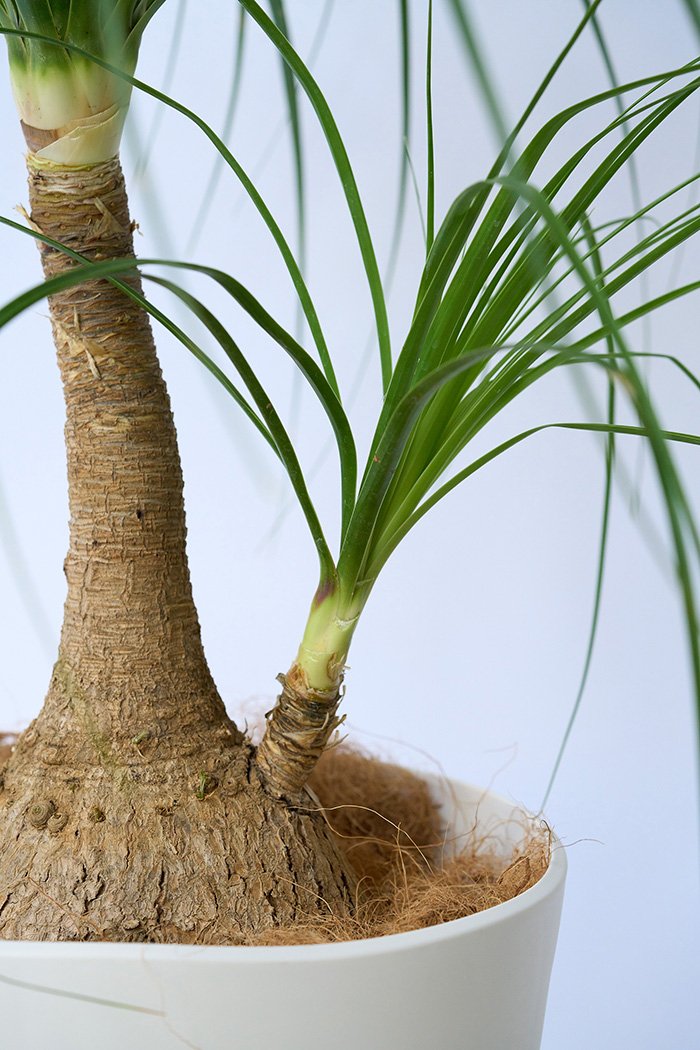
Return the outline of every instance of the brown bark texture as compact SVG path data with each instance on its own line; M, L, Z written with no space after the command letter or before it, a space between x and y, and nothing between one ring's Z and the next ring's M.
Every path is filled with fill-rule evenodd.
M342 682L336 689L325 691L312 690L295 664L287 675L278 675L282 690L272 711L268 712L265 733L256 753L256 763L269 790L280 797L295 798L302 795L308 780L334 734L345 719L336 713L342 698Z
M15 939L88 939L235 943L329 907L342 912L351 909L355 885L310 797L298 794L291 806L267 790L250 746L227 715L205 661L187 567L182 481L173 420L146 313L122 291L105 281L87 283L51 298L50 311L66 402L66 440L70 514L70 545L64 568L68 587L59 652L43 710L20 739L3 773L0 794L0 937ZM118 160L80 170L41 165L29 158L31 219L39 231L91 259L133 256L132 229ZM42 245L42 263L47 277L73 265L63 253ZM140 289L137 274L129 282Z

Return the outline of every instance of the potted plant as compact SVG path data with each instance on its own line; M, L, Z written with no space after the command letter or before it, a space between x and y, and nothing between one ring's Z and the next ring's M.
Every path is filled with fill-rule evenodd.
M130 857L148 857L151 842L188 833L186 862L179 857L158 876L137 866L125 894L113 899L107 867L86 890L88 920L110 939L173 939L177 928L192 940L206 927L213 943L236 938L228 916L211 916L212 882L194 877L224 854L251 858L254 868L265 862L262 842L249 849L225 837L264 822L289 844L316 838L310 853L323 849L324 826L297 805L308 773L336 725L336 709L349 642L374 581L397 544L440 494L441 473L518 395L562 365L586 364L629 392L638 420L619 423L614 415L572 425L573 429L637 434L648 438L667 499L681 570L688 556L682 531L689 526L672 462L623 329L661 303L653 301L617 316L609 297L694 232L694 215L673 220L607 259L632 224L629 215L608 230L588 217L591 206L636 148L691 94L693 70L648 79L622 117L607 118L545 185L539 187L532 173L550 139L573 118L623 94L618 87L548 123L521 153L511 141L488 176L464 191L440 225L428 198L428 256L407 341L392 368L378 271L340 138L312 77L255 3L242 6L278 46L316 105L345 188L375 306L385 399L363 482L355 496L353 437L337 396L333 370L294 262L286 255L320 355L319 366L249 293L219 269L206 273L289 353L316 391L337 437L343 483L341 556L332 554L296 463L296 454L270 402L218 316L168 274L154 278L184 302L227 353L249 387L250 410L289 472L320 557L321 580L299 651L258 751L252 782L241 736L226 717L205 666L187 580L176 453L165 402L139 307L124 338L134 347L133 324L141 325L136 369L116 342L126 312L123 283L97 298L92 288L77 302L68 287L88 271L55 277L66 256L49 242L66 246L79 257L107 259L89 274L130 282L128 223L111 157L71 154L67 173L52 143L31 131L40 121L25 111L30 148L47 159L34 160L32 222L54 283L54 326L69 398L68 450L73 500L69 592L61 655L52 679L52 700L16 752L7 777L22 828L36 810L36 836L31 841L32 871L57 870L61 836L80 823L82 843L121 872L126 841ZM22 895L33 917L20 916L17 896L6 909L6 936L44 936L41 922L55 922L60 889L40 876L38 888ZM274 921L293 907L285 890L311 862L301 854L284 876L274 851ZM89 126L89 147L120 120L125 81L105 78L115 86L107 115ZM486 448L460 471L463 476L535 433L529 426ZM247 924L270 921L268 885L262 909L255 891L241 894ZM346 872L328 860L329 882L320 897L338 893L338 907L347 907ZM546 284L556 282L568 269L575 283L560 305L545 299ZM137 783L116 802L107 785L116 771ZM595 154L596 136L613 143L591 175L586 166ZM688 569L684 572L691 639L698 646ZM8 853L10 870L24 868L21 837ZM62 911L60 935L75 936L76 914ZM76 161L88 165L89 188L76 190ZM99 71L99 91L105 91L104 65L81 65L72 53L70 66ZM7 308L5 319L40 296L37 292ZM74 42L101 54L89 33ZM86 861L73 844L72 863L83 870ZM36 768L43 770L42 798L36 797ZM165 883L169 891L165 920L159 892ZM217 821L201 818L215 798ZM132 46L122 64L130 72L135 56ZM529 308L541 297L546 316ZM108 167L106 186L93 182ZM195 918L197 897L207 919Z

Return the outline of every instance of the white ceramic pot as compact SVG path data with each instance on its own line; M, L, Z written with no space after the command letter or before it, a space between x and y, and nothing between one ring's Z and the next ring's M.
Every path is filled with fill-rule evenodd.
M426 929L358 942L286 947L206 947L88 943L0 942L0 1028L3 1046L32 1050L253 1050L428 1050L538 1050L563 897L566 863L564 850L556 842L549 869L538 883L518 897L479 914ZM447 810L458 804L453 831L468 831L476 821L508 850L522 834L522 814L507 800L464 783L441 784Z

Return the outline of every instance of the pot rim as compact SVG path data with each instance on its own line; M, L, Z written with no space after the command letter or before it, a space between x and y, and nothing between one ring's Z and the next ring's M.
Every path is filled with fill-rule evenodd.
M79 957L83 962L109 959L124 962L132 959L165 962L184 960L188 962L254 964L319 962L350 958L362 955L378 955L413 949L459 937L507 922L522 913L534 909L543 901L561 890L567 871L566 851L562 842L552 833L550 861L547 870L538 882L514 898L480 912L425 928L359 940L317 944L259 946L231 945L156 944L150 943L0 940L0 957L49 959ZM502 795L453 778L422 773L425 779L434 783L471 789L504 803L534 819L526 809Z

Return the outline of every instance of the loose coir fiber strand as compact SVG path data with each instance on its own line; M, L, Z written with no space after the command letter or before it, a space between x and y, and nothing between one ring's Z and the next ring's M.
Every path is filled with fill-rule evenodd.
M444 821L425 781L414 773L372 757L344 744L324 752L309 782L341 847L358 875L361 887L355 916L348 918L329 917L271 931L249 943L272 945L315 943L362 939L427 927L482 911L513 898L536 883L547 869L552 835L547 827L532 827L523 817L523 839L506 862L493 849L470 834L465 845L454 853Z

